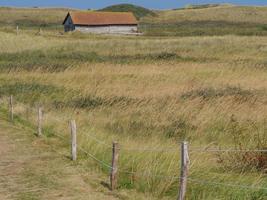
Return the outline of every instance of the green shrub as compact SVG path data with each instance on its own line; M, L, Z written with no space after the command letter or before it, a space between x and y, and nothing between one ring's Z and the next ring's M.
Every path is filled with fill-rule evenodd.
M267 152L255 152L252 150L256 149L263 150L267 150L267 139L266 137L267 129L264 125L260 127L265 127L261 129L256 128L258 127L255 123L248 121L242 122L236 119L236 118L233 114L226 125L225 132L231 139L234 145L234 149L238 152L227 152L218 154L218 160L222 167L228 170L248 171L255 170L263 171L267 170ZM255 136L251 139L251 134L253 131ZM253 151L243 152L241 150L251 150Z
M156 16L156 13L148 9L143 7L130 4L117 4L119 5L115 5L104 8L98 11L103 11L120 12L132 12L135 16L138 20L139 19L148 15L152 16Z

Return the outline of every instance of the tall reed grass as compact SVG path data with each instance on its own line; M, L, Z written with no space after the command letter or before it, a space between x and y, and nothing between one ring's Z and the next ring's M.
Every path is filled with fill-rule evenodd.
M191 149L219 147L221 148L250 149L266 148L266 125L267 95L266 90L267 82L265 37L242 37L232 36L218 37L162 38L98 36L81 36L75 34L60 37L49 33L39 36L29 33L23 33L18 36L12 33L0 33L0 69L0 96L14 95L16 103L15 111L17 115L16 121L33 128L37 113L36 107L40 104L45 108L45 134L49 140L55 140L55 134L59 134L68 140L69 136L68 119L76 119L78 127L78 145L106 163L110 163L112 141L117 140L121 145L119 189L133 189L152 195L156 198L174 198L177 194L178 182L177 178L169 178L179 176L179 143L183 140L189 141ZM190 177L214 182L261 186L266 188L265 164L259 164L262 155L257 154L203 153L193 151L191 154ZM265 199L266 191L254 189L249 190L193 182L189 182L188 199ZM109 169L98 165L80 152L81 158L79 162L85 169L100 171L108 176ZM102 143L96 142L93 138L99 139ZM67 152L68 143L64 143ZM157 151L142 151L151 149ZM161 150L173 149L166 152Z

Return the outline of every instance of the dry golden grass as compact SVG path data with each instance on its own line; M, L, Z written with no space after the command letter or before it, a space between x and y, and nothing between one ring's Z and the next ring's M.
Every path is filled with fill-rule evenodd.
M185 139L190 142L190 147L203 147L266 148L266 133L267 105L266 101L267 77L266 65L267 47L267 37L246 37L231 36L211 37L164 38L98 36L71 34L58 37L55 32L46 32L41 36L37 36L32 32L23 32L19 35L0 32L0 39L1 95L14 95L16 100L15 112L21 116L27 116L33 122L37 116L35 110L25 108L25 104L43 103L45 110L45 121L46 133L49 137L55 132L61 134L67 138L69 134L68 121L71 117L77 120L79 133L78 144L106 162L110 164L110 148L97 143L87 135L92 135L110 145L113 140L118 140L123 147L120 160L120 169L138 172L133 176L120 174L120 188L134 189L159 197L173 198L177 192L177 179L165 180L153 177L139 177L138 173L168 176L178 176L179 159L178 142ZM215 154L200 154L193 152L191 156L191 176L206 179L219 180L224 183L232 182L237 184L266 186L266 179L261 171L250 165L243 169L243 165L235 165L231 168L223 162L233 163L235 157L224 155L222 163L218 162L219 156ZM217 199L264 199L265 195L264 191L246 191L236 192L235 189L193 184L189 185L188 199L214 199L215 194ZM139 148L154 149L174 148L176 152L154 152L126 151ZM83 164L90 170L95 170L94 161L83 159ZM109 170L101 168L107 174Z
M66 8L67 9L59 8L52 8L54 9L48 8L11 8L13 7L8 8L4 7L0 7L1 18L0 23L9 24L13 24L27 22L31 22L29 21L35 22L37 26L39 24L37 23L44 24L58 24L62 23L63 20L67 13L74 9L70 9Z
M163 12L159 12L157 18L148 17L143 19L143 21L150 21L154 23L159 23L157 22L166 23L170 23L188 21L216 21L237 22L235 23L241 22L261 24L265 24L267 23L266 19L267 15L267 7L253 7L226 5L221 6L213 7L201 9L194 9L172 10L173 11L168 10Z

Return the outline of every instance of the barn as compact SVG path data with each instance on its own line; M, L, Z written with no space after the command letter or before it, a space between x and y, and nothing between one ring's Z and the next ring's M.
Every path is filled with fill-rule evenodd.
M65 32L74 31L76 30L81 32L90 33L101 33L122 34L129 34L136 33L138 24L136 19L134 15L130 12L69 12L65 18L63 23Z

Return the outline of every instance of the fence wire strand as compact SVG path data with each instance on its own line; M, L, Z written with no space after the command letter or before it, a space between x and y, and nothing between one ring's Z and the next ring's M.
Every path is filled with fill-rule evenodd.
M210 152L216 152L214 153L221 152L259 152L267 152L267 149L229 149L214 149L196 148L190 148L189 151L192 152L197 152L201 153ZM162 149L150 148L152 149L146 148L128 148L121 145L119 149L129 151L141 151L162 152L176 152L178 151L178 147L176 148L166 148ZM86 134L86 136L87 136L97 142L97 143L105 146L112 149L112 146L94 136L90 134Z
M143 152L141 151L146 152L177 152L177 149L179 148L169 148L161 149L151 148L153 149L145 148L129 148L123 146L123 145L119 145L121 146L117 149L128 151L138 151ZM99 144L107 147L111 149L113 148L112 146L101 140L91 134L86 134L86 136L97 142Z
M250 186L248 185L242 185L230 183L225 183L210 181L200 179L190 178L189 176L188 181L189 181L200 184L218 185L220 186L233 187L243 189L250 189L263 190L267 190L267 187Z
M105 162L99 159L92 154L88 152L82 148L78 148L78 150L79 150L87 155L102 165L110 169L112 169L114 168Z
M194 149L189 149L190 152L196 152L203 153L208 152L221 153L219 152L224 153L224 152L227 153L227 152L230 153L230 152L234 153L237 152L235 153L245 152L243 153L253 152L257 153L261 152L263 153L267 152L267 149L230 149L232 148L228 149L196 149L192 148Z

